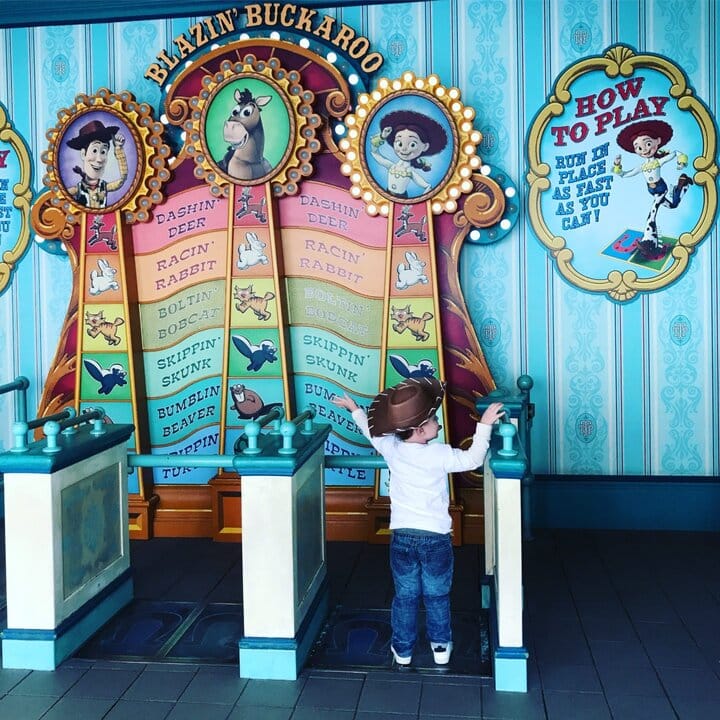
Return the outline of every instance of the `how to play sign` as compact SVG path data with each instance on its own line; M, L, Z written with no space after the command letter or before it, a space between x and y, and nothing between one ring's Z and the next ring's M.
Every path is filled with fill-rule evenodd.
M628 301L640 292L661 289L678 278L686 270L693 248L703 239L711 227L717 207L716 130L709 111L688 86L683 72L668 60L654 55L638 55L625 46L613 46L601 57L586 58L563 72L556 81L553 94L534 120L528 136L529 219L539 239L547 247L563 276L572 284L587 291L607 293L614 301Z

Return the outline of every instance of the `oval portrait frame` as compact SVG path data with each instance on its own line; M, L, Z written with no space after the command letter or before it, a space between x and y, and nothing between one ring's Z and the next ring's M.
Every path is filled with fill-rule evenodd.
M187 134L186 150L195 160L195 175L208 183L214 195L228 197L232 186L254 186L270 182L274 197L297 193L301 179L313 172L312 157L322 147L315 134L320 126L320 117L313 112L314 94L300 85L301 75L296 71L286 71L277 59L259 60L254 55L248 55L240 62L224 61L217 72L202 79L203 91L189 100L190 114L182 125ZM218 118L227 119L229 107L236 105L239 99L238 94L247 90L253 101L269 98L265 104L269 107L276 101L271 114L261 115L261 123L265 116L270 117L269 130L282 133L285 141L279 144L285 149L270 163L270 169L247 178L235 176L219 156L218 147L225 143L222 153L228 159L234 151L218 133ZM262 155L269 162L267 148ZM267 129L263 128L266 140L269 134ZM258 89L267 95L257 95Z
M587 58L568 68L557 78L552 95L533 121L528 134L529 188L528 215L532 228L555 262L560 273L571 284L585 291L606 294L616 303L631 300L641 292L656 291L677 280L687 269L694 249L710 231L717 211L717 139L715 125L708 109L693 93L682 70L665 58L650 54L637 54L629 47L618 45L608 49L603 56ZM621 162L633 154L620 132L632 122L655 129L658 123L648 125L648 115L653 123L662 118L665 127L670 129L667 119L690 128L699 147L690 157L684 157L674 145L682 144L682 137L675 137L667 155L668 159L677 159L678 173L690 162L685 171L692 183L686 183L683 192L703 193L690 227L678 232L678 237L662 245L664 256L653 264L646 254L641 257L642 270L633 268L611 269L604 278L579 270L576 253L585 250L577 243L573 248L565 235L555 230L559 220L543 215L543 203L548 204L551 197L558 217L568 208L567 201L572 199L582 208L589 205L581 195L580 180L589 191L592 180L598 196L615 188L618 180L630 183L625 177L640 175L634 181L642 186L641 165L627 173ZM638 248L638 241L645 241L654 217L643 213L637 228L599 236L595 250L611 258L604 263L621 262ZM591 130L608 147L596 153L592 147L582 160L587 178L578 167L559 170L560 162L543 155L544 142L552 135L555 147L562 144L568 154L572 153L571 145L582 142ZM643 81L659 83L661 78L667 86L667 96L639 97ZM683 194L672 185L661 180L668 187L669 208L677 207ZM604 80L603 90L589 97L584 91L595 76ZM647 189L637 189L652 209L655 185L647 179ZM604 181L591 175L590 162L599 167L602 162ZM581 216L580 222L599 222L602 216L601 207L597 215ZM574 102L576 123L562 125ZM612 106L610 100L615 95L627 102L629 107ZM653 209L663 211L660 201ZM630 186L622 185L626 193Z
M77 207L95 214L111 213L123 206L125 199L133 194L139 179L141 165L138 145L139 141L136 134L123 117L112 108L99 108L91 107L71 117L58 132L54 168L56 174L57 188L66 200ZM82 170L82 154L84 150L77 147L73 148L69 143L87 142L98 137L109 137L113 128L117 128L115 135L122 138L122 152L125 156L126 172L122 173L114 139L99 140L107 145L107 168L113 173L108 178L101 181L107 183L107 201L101 207L93 207L80 202L77 194L72 193L70 188L80 188L83 179L77 170ZM95 133L86 131L91 127L96 127ZM114 188L115 183L120 183L118 187Z
M171 178L168 166L171 150L163 141L164 125L152 118L152 109L148 103L138 103L130 92L113 93L102 87L95 95L78 94L73 105L60 111L58 124L46 133L50 144L41 157L47 171L42 183L50 189L39 197L32 210L33 227L41 237L62 237L66 239L72 235L72 226L77 225L86 213L103 214L120 211L128 224L147 221L153 207L163 201L162 186ZM126 191L103 208L90 208L78 202L69 190L76 150L65 145L87 123L105 119L104 125L117 125L126 136L124 148L128 164L127 178L120 189L126 186Z
M407 91L401 94L396 93L381 100L373 107L363 128L360 139L362 166L371 187L379 194L388 200L402 204L413 204L422 202L434 196L438 187L442 187L453 172L458 152L457 131L452 118L444 105L422 92ZM402 195L393 193L387 186L394 166L399 158L393 149L391 140L397 128L391 127L396 123L410 127L413 134L422 133L421 141L425 140L430 146L428 163L422 153L415 162L426 162L427 168L409 166L403 162L404 180L409 188L421 187L415 178L419 178L428 183L427 189L419 192L412 191ZM383 136L383 127L389 134L386 140ZM436 140L436 152L432 144ZM387 180L381 183L380 176Z
M381 78L375 91L360 94L355 112L343 120L348 133L339 141L339 147L344 156L340 171L351 179L351 196L364 200L368 214L388 216L393 203L412 204L429 202L433 214L456 211L459 197L473 190L472 173L482 165L476 150L482 139L481 133L473 128L475 110L462 104L460 91L456 88L445 88L436 75L418 79L412 72L406 72L400 79L392 80ZM410 176L411 170L406 168L407 177L419 187L418 176L428 182L429 187L419 194L415 190L406 197L391 193L380 179L380 167L385 175L392 162L392 149L381 134L385 126L391 133L390 120L386 127L382 121L396 112L408 114L419 102L428 104L434 122L440 125L447 135L447 145L433 154L429 153L433 174L430 181L418 172L414 178ZM384 155L384 162L379 162L378 154ZM439 169L433 167L440 157ZM381 153L383 146L389 149Z

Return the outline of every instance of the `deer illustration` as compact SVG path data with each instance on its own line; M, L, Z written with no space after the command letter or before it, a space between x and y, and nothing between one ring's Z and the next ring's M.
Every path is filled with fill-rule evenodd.
M236 218L240 219L245 216L251 214L255 216L259 222L264 223L267 221L267 216L265 213L265 207L266 201L263 195L258 202L251 203L251 194L252 192L250 187L245 187L238 199L238 204L239 208L236 213Z
M223 139L231 144L226 154L218 166L229 175L240 180L252 180L268 174L272 169L270 164L264 156L265 135L260 114L262 108L272 100L272 96L262 96L254 97L246 87L242 92L236 89L234 95L236 103L223 127Z
M117 250L116 229L114 224L110 230L103 229L103 215L96 215L91 225L92 235L88 240L88 246L92 246L100 242L105 242L110 250L114 251Z
M400 223L400 227L396 229L394 233L395 237L399 237L405 234L414 234L421 243L428 240L424 230L426 218L424 214L419 222L409 222L410 218L414 216L411 211L409 206L405 204L398 219Z

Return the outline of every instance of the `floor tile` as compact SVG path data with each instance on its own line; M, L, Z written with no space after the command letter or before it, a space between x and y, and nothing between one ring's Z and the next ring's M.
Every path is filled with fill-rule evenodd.
M678 720L669 700L664 696L654 697L631 695L612 695L608 694L607 698L614 720Z
M671 701L674 702L678 699L693 699L700 698L717 702L720 709L720 679L708 668L693 669L689 668L659 668L658 673L664 687Z
M127 670L99 669L91 668L68 690L66 696L76 698L104 698L119 699L140 673L140 669Z
M671 702L679 720L710 720L720 717L720 704L717 700L700 698L677 698Z
M61 668L53 672L41 671L32 671L10 690L10 695L38 695L59 697L63 695L85 674L86 670Z
M530 691L526 693L499 692L490 687L482 687L482 720L546 720L543 694L538 691Z
M625 665L616 665L609 664L598 667L598 672L603 689L606 694L665 697L665 693L655 668L648 666L639 666L629 667Z
M27 676L30 674L30 670L8 669L0 669L0 696L8 692L22 681Z
M57 697L37 696L6 695L0 699L0 718L31 720L38 720L52 706L59 701Z
M129 700L165 701L175 702L186 689L197 672L193 670L188 670L184 672L145 670L124 693L122 699Z
M260 707L248 705L234 707L227 719L228 720L289 720L294 708L282 707ZM192 718L187 718L187 720L195 720ZM207 720L204 716L202 720Z
M181 702L234 705L240 696L246 685L247 680L239 678L238 667L208 666L200 668L179 698Z
M595 667L590 665L553 665L545 667L540 666L540 676L542 685L545 690L556 690L570 692L601 692L602 688Z
M133 701L128 701L121 699L115 704L107 715L104 716L103 720L137 720L141 718L143 720L164 720L173 708L173 703L167 702Z
M369 711L393 713L412 713L414 717L418 712L422 687L420 683L410 683L387 681L378 681L368 677L362 689L357 709L361 711Z
M299 697L297 704L298 708L334 708L340 710L350 710L355 711L363 684L363 679L336 679L316 677L309 677Z
M481 689L480 685L465 685L445 683L441 684L429 683L424 683L420 706L420 715L452 715L460 717L476 717L480 716L482 706Z
M548 720L612 720L605 696L600 693L548 691L544 693Z
M204 703L186 703L180 702L175 704L165 720L226 720L231 712L230 706ZM264 715L257 717L257 720L264 720ZM244 720L252 716L246 716L241 719ZM142 720L140 715L136 720Z
M71 697L65 696L56 702L48 712L42 716L42 720L101 720L113 706L116 702L116 699L104 698ZM16 717L25 719L22 715L9 717Z
M290 715L290 720L353 720L355 716L354 711L342 709L327 709L304 707L299 707Z
M236 704L240 707L247 706L281 707L292 708L296 705L299 696L307 680L303 678L296 681L264 680L249 680Z

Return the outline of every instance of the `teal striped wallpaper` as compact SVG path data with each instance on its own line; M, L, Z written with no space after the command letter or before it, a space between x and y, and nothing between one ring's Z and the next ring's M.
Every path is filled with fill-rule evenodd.
M536 474L576 475L710 476L719 474L720 380L718 365L718 251L717 227L699 247L688 272L674 285L620 307L604 297L585 294L562 279L525 218L524 200L519 223L506 238L494 245L468 245L463 249L461 278L469 310L497 383L509 386L524 372L534 377L533 463ZM445 84L460 87L464 103L476 108L476 125L484 134L482 153L485 161L506 171L520 190L525 190L527 129L550 93L555 78L568 65L617 43L666 56L686 71L691 86L716 117L718 98L718 9L716 0L436 0L429 2L358 5L326 11L366 35L386 59L381 75L395 77L408 68L418 75L437 73ZM155 54L197 19L181 19L0 30L0 100L32 152L35 191L41 190L46 129L56 124L56 110L71 105L76 95L106 86L114 90L126 89L157 108L161 100L159 88L142 76ZM0 297L0 383L24 373L33 381L32 408L53 358L71 287L68 260L45 252L35 242L17 268L11 287ZM0 396L0 449L11 445L12 396ZM672 331L679 319L690 328L689 338L680 343Z

